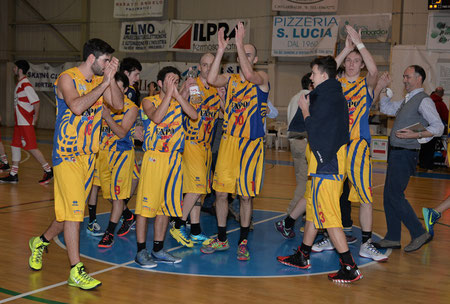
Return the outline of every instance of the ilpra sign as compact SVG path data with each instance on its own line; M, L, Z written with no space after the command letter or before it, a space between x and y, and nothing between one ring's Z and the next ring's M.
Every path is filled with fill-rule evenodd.
M274 17L273 25L272 44L272 56L294 56L296 57L322 55L333 55L338 32L338 22L336 16L280 16Z

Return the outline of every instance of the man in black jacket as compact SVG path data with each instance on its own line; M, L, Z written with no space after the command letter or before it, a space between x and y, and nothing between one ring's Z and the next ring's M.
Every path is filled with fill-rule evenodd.
M329 56L315 59L311 64L312 72L311 78L315 88L309 95L300 97L299 104L302 111L309 142L307 150L308 156L308 173L310 185L307 189L307 202L305 232L302 244L293 255L277 258L279 262L286 265L304 269L310 268L310 255L313 242L319 228L325 228L340 256L341 269L337 272L328 276L330 280L345 283L349 283L361 279L362 275L354 261L348 247L345 235L342 228L339 200L342 190L346 158L346 147L349 141L349 121L347 101L343 95L341 85L336 79L336 62L333 57Z

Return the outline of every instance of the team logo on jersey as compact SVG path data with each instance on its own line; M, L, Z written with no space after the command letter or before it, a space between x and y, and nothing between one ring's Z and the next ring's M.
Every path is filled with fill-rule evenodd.
M80 83L78 85L78 90L84 92L87 90L86 86L84 84Z
M72 206L78 206L78 202L77 201L73 201L72 204Z
M155 163L156 161L157 160L151 157L148 158L148 159L150 162Z

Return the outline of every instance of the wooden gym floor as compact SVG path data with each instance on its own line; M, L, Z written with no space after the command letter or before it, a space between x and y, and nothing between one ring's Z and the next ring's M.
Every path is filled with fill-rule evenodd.
M153 303L229 303L238 301L244 303L395 303L450 303L450 212L445 213L435 228L435 236L433 241L414 253L406 253L402 250L393 250L387 263L374 263L362 268L364 279L352 285L336 285L327 280L326 274L309 276L262 278L236 278L192 276L153 272L111 265L97 260L81 258L92 274L104 284L95 291L83 291L66 285L69 269L66 251L54 242L49 247L49 253L45 254L43 271L35 272L28 268L29 247L28 242L30 237L40 235L54 218L53 199L53 183L43 187L36 182L42 177L42 168L31 156L23 152L19 173L19 183L15 185L0 184L0 271L0 303L130 303L134 302ZM267 164L263 191L254 201L254 209L285 212L295 188L294 168L290 165ZM411 178L406 195L421 219L421 207L434 207L450 195L450 171L442 167L433 174L421 173ZM374 210L374 231L383 237L386 230L382 196L386 164L375 163L373 178ZM47 130L37 130L39 147L50 162L53 132ZM278 152L269 149L265 159L275 161L292 161L290 153L285 151ZM9 157L12 128L1 128L1 134ZM109 212L110 204L100 198L98 213ZM359 225L358 217L359 205L353 204L352 213L355 225ZM411 241L408 231L403 226L402 247ZM274 256L266 262L274 264ZM129 207L134 208L134 198ZM235 256L235 252L230 250L230 255Z

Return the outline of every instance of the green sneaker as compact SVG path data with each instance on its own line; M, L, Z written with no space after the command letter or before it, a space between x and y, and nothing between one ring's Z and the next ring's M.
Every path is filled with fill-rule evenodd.
M32 270L38 271L42 269L42 254L45 249L47 253L48 252L47 247L50 243L46 242L44 242L39 238L41 237L32 237L29 241L29 247L31 251L31 255L29 258L29 265Z
M229 249L229 246L228 239L222 243L217 237L210 242L209 243L202 246L200 250L202 253L209 254L213 253L216 251L223 251Z
M103 284L99 281L93 278L86 273L85 268L82 262L80 262L77 264L71 269L70 274L68 281L68 286L78 287L81 289L86 290L90 290L95 288Z
M247 241L245 238L239 245L238 248L237 255L237 259L241 261L247 261L250 259L250 255L248 250Z

